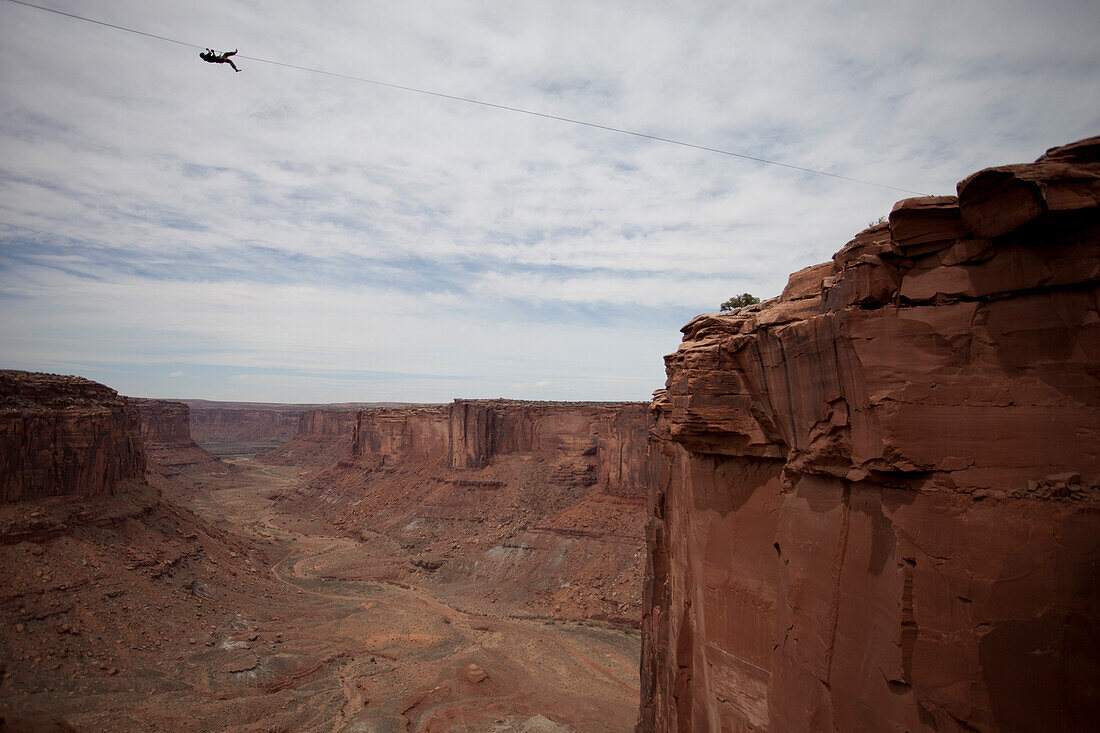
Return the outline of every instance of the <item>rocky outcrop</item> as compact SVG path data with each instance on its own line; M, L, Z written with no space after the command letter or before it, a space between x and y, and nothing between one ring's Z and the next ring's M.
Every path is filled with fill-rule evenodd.
M598 482L613 492L638 495L645 492L645 462L648 421L643 403L627 404L524 402L506 400L456 400L449 408L450 430L450 464L455 469L484 467L497 455L528 453L547 453L573 457L587 465L592 474L592 483Z
M270 408L239 406L229 403L214 403L199 401L189 401L191 433L194 440L199 443L266 441L274 444L290 440L296 433L300 416L307 408L300 406L274 406Z
M190 434L189 419L189 408L185 403L174 401L132 397L128 400L137 410L140 417L142 438L148 448L149 444L168 446L180 446L193 444Z
M377 575L393 580L419 579L462 598L462 603L497 603L525 614L597 618L638 623L645 518L646 450L651 417L644 403L548 403L501 400L456 400L452 405L363 410L357 414L345 454L336 465L314 477L296 498L302 511L331 520L362 540L400 546L408 554L396 565L378 570Z
M141 398L128 398L138 411L141 422L141 432L147 458L163 470L174 473L176 469L216 463L217 459L192 441L190 430L190 410L186 402Z
M449 430L449 407L434 407L385 409L360 411L357 415L351 438L350 459L362 468L373 469L385 467L408 467L445 461L452 450L451 434Z
M140 482L144 476L145 462L137 412L124 397L103 385L78 377L0 370L0 501L13 502L62 495L78 498L103 497L115 494L132 481Z
M700 316L684 327L684 343L666 359L668 382L652 403L656 414L644 616L640 730L915 731L1086 730L1100 714L1096 657L1100 620L1100 295L1100 138L1053 150L1034 164L987 169L960 182L957 197L926 197L898 202L886 223L865 230L826 263L793 274L781 297L733 314Z
M278 465L294 465L312 467L330 465L348 453L357 420L358 410L311 409L302 413L299 418L297 431L292 439L269 453L258 457L261 462Z

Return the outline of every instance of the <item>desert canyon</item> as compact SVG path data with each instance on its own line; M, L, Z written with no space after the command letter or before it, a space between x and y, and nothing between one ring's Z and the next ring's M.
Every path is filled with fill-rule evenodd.
M781 296L729 313L703 314L686 325L680 349L665 358L668 381L649 404L455 399L451 404L260 405L127 397L82 377L0 371L0 609L0 730L399 731L1087 731L1100 715L1100 137L1049 150L1038 162L981 170L958 183L957 195L906 199L822 264L795 272Z

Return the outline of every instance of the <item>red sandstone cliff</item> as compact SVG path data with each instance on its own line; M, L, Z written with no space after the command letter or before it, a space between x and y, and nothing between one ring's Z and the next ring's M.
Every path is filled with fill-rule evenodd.
M0 370L0 501L11 502L60 495L82 498L109 496L118 492L130 481L142 481L145 464L137 412L126 399L103 385L78 377Z
M187 404L179 401L138 398L128 398L140 415L141 433L147 456L151 462L172 473L173 469L214 463L219 460L200 447L192 440L190 430L190 410Z
M317 476L299 498L305 511L331 520L368 542L398 543L408 555L398 565L376 570L377 574L396 580L414 575L480 603L502 601L526 613L638 620L643 544L646 445L651 420L646 404L540 403L499 400L456 400L452 405L359 411L343 459L335 466Z
M667 358L668 388L658 393L649 527L639 730L913 731L1086 730L1100 718L1100 598L1100 226L1100 137L1051 151L1036 163L985 170L960 182L956 197L913 198L896 204L887 223L863 231L828 262L794 274L781 297L730 315L703 315L688 324L679 350Z
M261 462L278 465L325 466L332 464L348 452L357 419L358 410L311 409L299 415L297 430L293 438L270 453L257 457Z
M296 433L299 417L307 408L303 406L281 405L266 408L195 400L186 402L190 408L191 435L197 443L264 441L278 443L290 440Z
M409 467L422 464L446 461L451 449L451 440L448 424L449 406L433 406L418 408L402 408L359 411L352 431L349 458L364 468L372 469L384 467Z
M258 620L268 613L281 584L261 569L273 563L260 543L218 529L160 497L180 491L154 464L147 475L138 409L151 418L143 427L148 436L177 446L186 437L186 412L173 403L134 402L97 383L77 377L2 371L0 377L0 672L0 731L171 729L189 726L222 731L238 721L201 722L217 702L203 683L193 702L180 704L179 691L190 688L191 656L200 664L216 665L212 640L197 648L197 638L212 639L217 626L227 635L239 632L245 613ZM143 710L164 691L171 698L155 716L135 716L133 700L119 700L119 692L136 689ZM285 630L285 610L274 621ZM204 683L220 674L209 667Z
M137 408L141 421L141 433L143 441L167 446L185 446L193 444L190 433L189 418L189 407L184 403L175 401L141 398L129 398L129 402Z
M626 495L643 495L645 491L645 468L648 421L642 404L605 406L594 403L519 402L504 400L456 400L450 408L450 464L455 469L484 467L497 455L528 453L547 453L567 457L591 475L589 483L598 483L611 493Z

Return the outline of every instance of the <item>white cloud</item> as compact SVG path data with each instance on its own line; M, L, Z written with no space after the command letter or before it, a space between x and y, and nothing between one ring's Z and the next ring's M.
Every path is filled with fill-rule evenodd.
M904 194L568 124L240 59L242 74L202 63L194 50L2 3L0 27L0 293L6 300L0 331L10 363L180 365L208 395L227 394L228 373L214 377L191 366L300 369L298 377L265 373L247 397L313 400L351 386L326 370L412 375L387 382L363 378L355 389L389 388L439 399L448 377L490 395L538 388L544 397L644 397L662 383L661 355L676 347L678 323L740 291L774 296L792 271L824 259ZM123 1L94 6L57 0L59 8L201 45L240 48L243 54L617 126L930 193L950 193L959 178L982 166L1033 159L1047 147L1095 133L1100 125L1100 12L1092 2L852 3L390 3L332 4ZM141 389L171 391L162 367Z

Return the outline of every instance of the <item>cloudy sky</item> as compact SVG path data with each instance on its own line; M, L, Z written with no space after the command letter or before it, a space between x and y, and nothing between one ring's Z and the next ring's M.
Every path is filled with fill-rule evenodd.
M180 41L157 40L0 0L0 366L85 375L131 395L265 401L445 401L458 397L644 401L664 380L662 356L676 349L681 324L737 293L776 296L790 272L824 260L906 193L268 63L260 59L455 95L652 134L926 193L952 193L959 178L984 166L1033 160L1047 148L1100 132L1100 2L992 2L665 2L618 1L382 2L259 0L34 0L38 4ZM197 51L239 48L241 73L200 61Z

